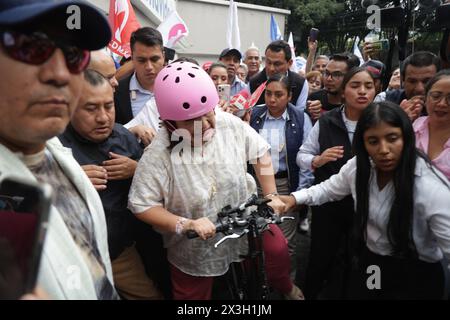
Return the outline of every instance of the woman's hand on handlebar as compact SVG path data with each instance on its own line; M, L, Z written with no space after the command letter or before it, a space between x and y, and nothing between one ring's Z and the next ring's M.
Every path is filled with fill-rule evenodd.
M190 220L188 224L186 226L186 230L192 230L196 232L199 236L201 239L205 240L214 236L216 232L216 228L214 224L207 217L203 217L195 220Z

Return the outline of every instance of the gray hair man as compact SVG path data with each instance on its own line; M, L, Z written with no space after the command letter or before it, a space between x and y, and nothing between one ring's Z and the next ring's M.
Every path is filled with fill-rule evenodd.
M248 69L248 73L246 78L246 82L248 83L251 77L252 77L257 74L260 70L261 62L261 56L258 48L254 46L250 46L245 52L243 62L247 65Z
M106 51L102 49L103 50L99 50L91 52L91 59L88 68L94 70L98 72L102 75L108 80L115 91L118 86L118 82L115 76L116 70L115 64L113 58Z

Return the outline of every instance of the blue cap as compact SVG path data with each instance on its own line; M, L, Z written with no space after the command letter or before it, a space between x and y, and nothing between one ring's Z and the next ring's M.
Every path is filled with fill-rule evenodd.
M82 0L0 0L0 27L21 27L27 24L37 22L41 25L49 21L54 24L59 21L64 22L58 30L59 31L63 30L74 40L74 44L83 49L94 50L100 49L106 46L111 39L112 33L106 16L93 6ZM66 23L76 11L68 10L68 7L73 5L78 6L80 14L80 29L69 29Z

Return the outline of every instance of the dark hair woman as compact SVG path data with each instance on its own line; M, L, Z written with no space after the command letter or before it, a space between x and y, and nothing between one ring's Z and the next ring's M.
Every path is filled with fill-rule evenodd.
M341 107L330 110L321 116L312 129L308 137L301 147L297 157L297 163L301 169L313 170L315 178L314 185L324 181L334 174L338 173L341 168L352 156L351 145L357 122L362 112L373 100L375 96L375 87L372 75L364 68L353 68L345 76L341 85L340 92L343 97L344 103ZM326 298L335 299L343 298L345 289L343 280L346 276L348 257L347 243L349 238L354 207L352 197L347 197L340 201L312 207L311 246L306 274L305 293L307 299L315 299L324 288L327 282L335 290L325 290L330 294ZM343 215L337 216L334 212L343 212ZM343 255L337 254L342 251Z
M429 156L435 166L441 170L450 181L450 70L446 69L441 71L429 81L426 87L426 95L425 102L428 116L420 117L412 124L416 135L416 146Z
M433 167L429 160L416 149L413 129L407 114L397 105L387 102L372 104L364 110L358 122L353 142L354 158L347 162L336 175L318 185L299 191L284 199L289 207L296 204L316 205L341 199L351 193L356 205L356 213L354 219L354 236L355 252L359 262L354 283L353 293L355 298L394 299L438 299L443 297L444 279L442 267L439 261L445 256L450 258L450 186L444 175Z
M251 115L250 124L271 146L270 152L275 174L277 190L279 194L288 194L298 189L309 187L314 179L310 170L300 170L296 162L296 156L299 149L304 140L308 135L312 127L311 121L306 113L289 102L291 98L291 93L289 79L286 75L280 74L276 74L268 79L265 91L265 104L254 108ZM296 248L297 240L296 236L299 213L297 209L287 214L295 218L295 220L289 220L284 222L280 227L288 242L289 251L292 269L291 274L291 278L295 278L296 267ZM306 215L306 208L302 208L304 217Z

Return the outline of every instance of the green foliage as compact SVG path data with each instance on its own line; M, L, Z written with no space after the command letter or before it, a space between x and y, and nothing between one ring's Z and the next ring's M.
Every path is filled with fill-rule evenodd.
M293 16L299 19L299 21L304 28L308 28L320 25L332 19L332 17L338 13L344 11L345 5L334 0L317 0L313 1L307 0L298 0L298 5L293 11Z
M346 51L351 48L357 36L362 40L369 31L366 26L366 22L369 15L361 5L361 0L237 0L240 2L250 3L292 10L288 20L287 29L286 33L293 32L295 45L298 53L303 53L307 54L307 38L311 27L315 27L320 30L319 39L319 53L324 54ZM410 20L409 29L414 31L418 34L416 48L425 46L428 40L430 48L436 48L439 40L439 29L434 23L434 7L422 7L414 13L414 19ZM383 29L383 33L382 37L389 39L395 36L396 32L394 29ZM393 5L393 0L379 0L378 4L382 9ZM399 0L404 4L408 0ZM412 5L411 10L416 6Z

